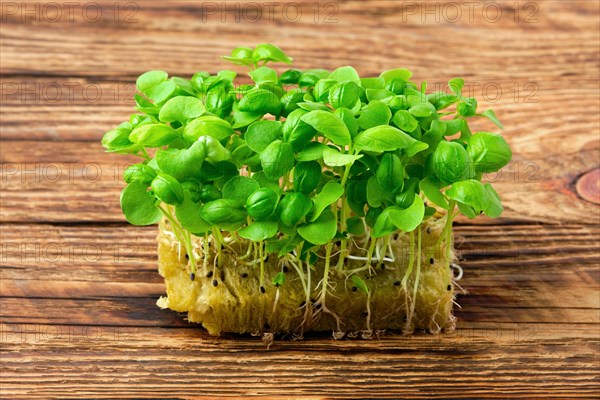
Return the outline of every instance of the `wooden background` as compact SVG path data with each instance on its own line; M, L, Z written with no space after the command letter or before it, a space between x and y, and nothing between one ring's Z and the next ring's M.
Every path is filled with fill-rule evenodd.
M112 397L186 398L203 396L362 397L597 397L600 392L600 319L599 76L600 11L598 0L462 2L353 1L327 2L208 2L100 1L84 3L7 2L1 2L1 226L1 348L0 392L3 398L90 398ZM373 341L334 341L328 336L314 336L300 342L276 341L268 351L259 338L232 336L213 338L175 313L156 308L155 301L164 290L156 269L155 228L135 228L126 224L119 208L120 174L130 159L104 153L99 143L102 134L131 114L134 77L156 67L186 78L198 70L215 71L229 66L219 58L238 45L251 45L271 41L296 58L298 68L354 65L364 76L397 66L412 68L416 80L428 79L431 88L457 75L466 78L482 109L494 108L506 127L505 134L513 149L515 160L494 179L507 209L501 220L458 221L456 232L466 274L460 284L470 293L459 298L457 331L439 336L385 336ZM479 129L494 129L483 120Z

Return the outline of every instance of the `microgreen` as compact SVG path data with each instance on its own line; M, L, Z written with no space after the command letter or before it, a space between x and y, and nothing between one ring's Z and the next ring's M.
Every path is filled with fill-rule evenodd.
M190 235L212 235L216 243L250 242L247 248L261 267L261 286L265 291L264 260L269 252L280 258L291 252L301 261L296 270L304 281L316 260L325 253L326 263L319 300L324 303L331 257L337 257L336 268L343 273L349 256L371 259L397 232L408 232L413 248L420 245L421 228L436 211L446 215L441 240L451 244L451 224L458 211L471 219L482 213L495 218L503 211L499 196L489 183L482 184L483 174L497 171L509 162L513 153L504 138L497 133L470 131L470 118L487 119L490 127L504 128L492 110L478 111L477 99L463 96L464 80L455 77L448 82L449 92L426 93L427 82L411 83L412 72L401 68L382 72L379 76L363 77L352 66L343 66L332 71L321 69L279 71L272 63L290 64L293 60L273 44L261 44L255 47L237 47L225 59L236 65L249 68L249 84L236 84L237 71L199 72L189 79L171 76L160 70L146 72L137 79L136 114L104 135L101 143L107 151L141 157L124 171L126 185L121 194L121 208L127 220L134 225L151 225L163 217L167 218L188 254L192 254ZM351 273L353 286L370 296L370 290L358 275ZM268 278L277 288L285 283L285 274L279 273ZM358 237L364 246L353 245ZM210 246L217 253L221 246Z

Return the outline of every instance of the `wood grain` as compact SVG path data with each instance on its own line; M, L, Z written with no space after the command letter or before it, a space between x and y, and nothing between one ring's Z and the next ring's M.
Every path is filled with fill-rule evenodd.
M513 398L597 398L600 391L600 207L598 203L600 108L600 4L594 0L475 3L471 20L463 2L461 19L453 22L452 2L347 1L315 3L311 0L293 2L303 13L295 23L281 13L287 2L277 2L271 19L266 3L246 2L136 1L117 4L110 0L93 1L103 15L82 14L86 2L76 2L72 20L66 15L53 22L42 9L55 1L1 2L0 45L0 398L168 398L267 397L330 398L367 397L392 398ZM373 341L333 340L328 336L312 335L303 341L277 340L268 348L259 338L231 335L215 338L187 322L180 315L154 306L164 289L156 268L156 227L137 228L125 224L119 208L120 172L136 158L105 154L98 143L103 133L131 114L134 77L146 70L158 68L183 78L199 70L215 71L232 66L219 58L238 45L252 45L261 42L275 42L296 59L295 66L302 69L318 66L331 69L352 63L364 76L400 66L414 70L416 81L428 80L430 90L443 89L444 82L458 75L465 78L469 95L478 96L481 109L493 108L506 126L504 134L514 151L514 161L492 180L507 207L501 219L458 220L455 239L465 274L460 283L468 293L458 296L457 330L439 336L386 334ZM263 18L253 23L249 5L262 4ZM486 121L474 121L474 130L497 130ZM211 3L227 9L224 16L212 12ZM492 22L496 4L503 16Z

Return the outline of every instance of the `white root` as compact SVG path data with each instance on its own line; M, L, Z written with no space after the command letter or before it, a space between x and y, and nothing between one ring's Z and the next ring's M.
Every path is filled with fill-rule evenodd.
M464 272L461 266L455 263L451 263L450 266L452 269L457 271L458 275L454 275L453 273L453 280L455 281L459 281L461 280L463 276L463 272Z

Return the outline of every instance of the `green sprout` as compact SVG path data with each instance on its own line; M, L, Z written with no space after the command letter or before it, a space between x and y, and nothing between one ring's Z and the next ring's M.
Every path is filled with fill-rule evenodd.
M415 268L413 301L406 314L413 315L421 267L421 231L434 212L446 216L439 242L451 249L453 220L460 213L471 219L483 213L496 218L503 212L499 197L490 183L482 183L484 174L497 171L509 163L512 153L503 136L493 132L471 132L468 122L471 118L486 118L499 128L503 128L492 110L479 111L476 99L462 96L464 81L456 77L448 82L450 92L426 93L427 84L411 82L412 73L405 69L388 70L375 77L361 77L351 65L331 71L289 69L280 73L266 65L277 62L290 64L293 60L273 44L262 44L255 47L238 47L226 59L236 65L247 66L252 84L237 84L235 71L198 72L190 79L171 77L164 71L149 71L137 78L136 111L128 120L104 135L101 143L108 152L136 155L140 160L126 169L120 203L126 220L135 225L152 225L164 218L189 257L189 272L194 280L199 265L206 272L212 254L214 285L224 252L244 248L237 256L242 268L258 268L260 293L276 287L278 300L287 280L282 272L266 277L265 261L271 256L288 264L301 281L305 294L306 319L327 313L337 318L326 304L332 274L351 279L352 286L370 298L371 292L358 273L373 273L373 266L396 260L390 244L399 232L409 236L410 258L404 279L399 283L405 291ZM315 275L320 276L317 299L310 300ZM349 268L349 260L362 262L362 268ZM317 257L324 258L324 268L315 268ZM195 237L203 244L201 253L194 248Z

